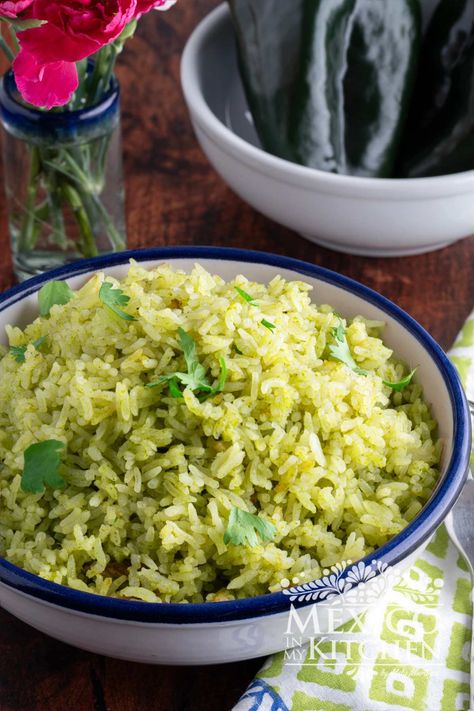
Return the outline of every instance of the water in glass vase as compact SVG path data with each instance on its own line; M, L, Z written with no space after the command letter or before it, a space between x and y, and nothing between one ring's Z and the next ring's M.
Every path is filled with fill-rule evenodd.
M83 109L44 111L23 105L16 89L13 76L9 73L3 79L0 89L0 118L4 128L3 147L5 187L14 267L17 277L21 280L78 259L124 249L126 245L120 128L119 84L113 79L107 92L97 104Z

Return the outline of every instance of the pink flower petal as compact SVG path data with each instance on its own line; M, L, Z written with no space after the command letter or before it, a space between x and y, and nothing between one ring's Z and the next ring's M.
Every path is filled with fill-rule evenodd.
M136 14L138 18L143 14L153 9L163 11L165 11L169 9L175 4L177 0L137 0L137 5Z
M137 0L78 0L74 2L66 0L35 0L31 14L38 19L46 21L47 25L42 26L39 30L33 28L27 42L36 42L35 54L39 56L43 39L37 41L32 36L34 32L42 31L42 37L46 37L53 26L56 30L56 38L62 49L69 54L55 58L71 61L75 61L91 54L116 39L130 21L135 17Z
M61 61L74 62L84 58L96 52L103 45L95 39L81 36L77 38L66 34L49 22L38 27L22 31L18 36L21 46L30 56L33 54L38 64L43 64Z
M34 56L22 49L13 62L13 68L18 89L25 100L33 105L47 109L65 104L70 100L78 85L78 77L75 63L61 61L44 64L39 63Z
M12 19L16 19L20 13L26 9L32 4L33 0L2 0L0 3L0 17L7 17Z

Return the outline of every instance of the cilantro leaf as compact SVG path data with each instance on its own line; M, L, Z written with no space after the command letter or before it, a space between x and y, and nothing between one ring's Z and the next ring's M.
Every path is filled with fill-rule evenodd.
M345 329L341 321L340 321L338 325L335 329L332 329L331 333L337 341L344 342L345 338Z
M397 382L392 382L384 380L383 381L384 384L389 387L396 391L401 391L410 384L418 368L419 367L415 367L409 374Z
M234 288L241 297L248 303L253 306L257 306L256 299L249 294L238 286L234 286ZM272 331L276 328L275 324L271 323L271 322L264 318L263 318L260 323L269 330Z
M197 354L196 344L193 338L185 331L180 326L178 333L187 368L187 373L175 372L162 376L156 381L150 382L145 386L150 388L155 387L167 381L172 396L176 398L182 397L182 393L179 387L178 382L193 391L204 393L206 397L212 396L223 390L227 376L227 366L224 358L220 358L221 370L217 387L213 388L209 382L204 366L200 363Z
M349 347L346 336L346 330L340 321L338 326L331 330L331 334L334 338L336 342L329 346L329 354L335 359L345 364L355 372L364 376L368 375L368 371L358 366L354 360ZM383 381L385 385L397 391L402 391L405 387L409 385L418 368L414 368L408 375L397 382Z
M192 368L197 360L197 351L196 344L194 340L191 335L186 332L183 328L179 327L178 330L178 334L188 370L188 373Z
M41 337L40 337L34 341L33 341L32 345L34 346L36 350L39 350L45 342L47 338L47 336L45 335Z
M258 536L264 541L270 541L274 539L276 534L276 527L271 523L266 521L258 516L233 506L230 514L227 528L224 535L224 544L232 543L234 545L246 545L253 547L259 544Z
M335 343L329 345L329 352L332 358L345 364L356 373L364 376L368 374L367 370L360 368L354 360L346 337L346 330L340 321L339 325L331 330L331 334L335 340Z
M183 398L182 392L179 388L177 378L174 376L169 379L168 383L171 396L176 399Z
M272 332L276 327L277 326L264 318L261 320L261 324L265 327Z
M209 383L206 376L206 370L198 360L196 344L193 338L185 330L180 327L178 332L187 368L188 373L175 373L176 378L183 384L193 390L200 390L206 392L212 392L212 388Z
M194 391L198 391L199 390L204 392L211 393L212 389L205 375L205 370L202 365L198 364L194 370L190 373L181 373L179 372L175 373L175 377L186 387Z
M158 381L154 381L147 384L145 387L152 388L164 383L167 381L171 396L177 399L183 397L182 393L179 387L178 381L177 374L173 373L167 375L161 376Z
M47 440L42 442L32 445L25 450L24 455L24 470L22 474L21 488L24 492L35 493L43 493L46 483L53 489L65 487L65 482L59 473L60 462L60 453L65 447L63 442L56 440Z
M51 281L43 286L38 293L38 298L40 315L44 317L49 316L52 305L66 305L74 296L74 292L65 281Z
M9 350L10 353L15 359L18 363L24 363L26 359L25 360L25 355L27 348L27 346L11 346Z
M247 292L241 288L237 286L234 286L234 288L241 297L248 303L255 306L255 298L253 297Z
M207 392L198 398L202 402L209 398L214 396L223 391L226 383L228 373L227 364L224 357L221 356L219 359L220 367L220 372L218 382L216 388L211 388L210 392Z
M112 283L108 282L104 282L101 287L99 293L99 297L103 304L118 316L124 320L131 321L136 321L135 317L123 311L120 307L123 306L127 306L130 300L129 296L125 295L123 291L119 288L114 288Z
M187 374L177 373L177 377L181 380L181 382L189 387L193 390L201 389L210 392L212 389L206 377L206 370L200 363L197 354L196 344L193 338L185 330L180 327L178 333L186 363L188 372Z
M11 346L9 350L11 355L13 356L18 363L24 363L26 359L25 357L27 346ZM45 341L47 336L43 336L33 341L32 345L38 350L39 350Z
M228 373L227 364L225 358L221 356L219 359L220 364L220 368L221 368L217 386L215 389L215 393L223 392L227 378Z

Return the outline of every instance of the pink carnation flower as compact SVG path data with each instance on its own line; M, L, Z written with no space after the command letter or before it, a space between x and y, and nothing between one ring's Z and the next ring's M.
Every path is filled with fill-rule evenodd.
M41 26L25 30L19 33L21 49L13 64L17 85L23 97L33 105L49 107L66 104L77 87L77 74L75 62L89 56L116 39L125 27L136 16L137 0L34 0L28 14L32 18L44 21ZM48 104L43 103L48 96Z
M66 104L71 98L78 85L76 62L93 54L117 38L129 22L152 9L168 10L177 0L0 0L0 14L10 17L28 8L28 18L41 20L44 24L18 33L21 49L13 63L13 67L18 88L25 100L35 105L49 108Z
M175 4L177 0L137 0L137 15L138 17L147 12L153 9L164 11L167 10Z
M32 4L33 0L2 0L0 3L0 17L4 17L12 19L17 19L20 13L21 13L25 10Z
M21 46L35 53L38 60L43 63L54 61L77 61L97 51L103 46L115 40L125 27L135 17L137 0L34 0L30 13L31 17L46 22L42 26L22 32L19 36Z

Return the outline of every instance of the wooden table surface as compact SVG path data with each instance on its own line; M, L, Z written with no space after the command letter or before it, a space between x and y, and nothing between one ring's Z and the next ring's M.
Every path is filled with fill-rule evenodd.
M123 127L129 242L131 247L185 244L206 244L253 248L300 258L340 272L361 281L395 301L424 325L443 346L448 348L474 303L474 239L470 238L441 251L417 257L393 259L371 259L348 256L317 247L256 213L233 194L211 168L194 139L180 90L179 77L180 53L194 25L219 2L215 0L182 0L169 13L151 13L142 20L136 38L129 43L118 68L123 92ZM217 667L178 668L137 665L100 657L56 642L0 611L0 711L175 711L215 711L231 709L262 662L258 660ZM0 199L0 291L13 285L3 195Z

